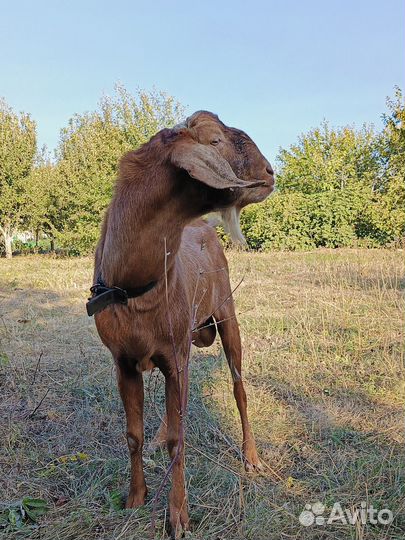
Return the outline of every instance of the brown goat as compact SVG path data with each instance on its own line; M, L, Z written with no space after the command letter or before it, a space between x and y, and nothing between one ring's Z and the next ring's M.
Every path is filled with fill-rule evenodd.
M240 335L233 302L226 259L214 229L198 218L211 211L241 207L248 203L264 200L272 191L274 185L273 170L251 139L242 131L227 127L212 113L200 111L195 113L183 124L171 129L163 129L137 151L130 152L122 158L114 195L103 224L101 238L96 251L94 281L115 294L119 289L140 290L143 294L122 303L113 303L96 313L95 322L102 341L114 356L119 389L127 417L127 435L131 464L130 488L126 506L131 508L144 504L147 491L142 467L144 390L142 372L158 366L165 378L167 428L165 422L159 429L157 442L165 441L171 458L172 486L169 497L171 533L177 538L189 523L184 479L184 443L182 425L187 393L187 366L191 342L200 347L212 345L218 329L233 378L234 394L241 418L243 433L243 459L247 470L259 470L261 466L252 432L248 422L246 396L242 380Z

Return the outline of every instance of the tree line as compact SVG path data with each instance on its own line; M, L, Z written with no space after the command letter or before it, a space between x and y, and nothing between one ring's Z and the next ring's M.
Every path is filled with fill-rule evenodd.
M24 249L27 243L23 234L29 232L39 244L46 243L48 250L58 248L69 254L85 254L94 250L103 214L111 198L119 159L126 151L137 148L163 127L173 126L185 116L184 109L173 97L157 91L149 92L139 91L134 97L123 86L118 86L113 97L103 97L95 111L74 115L61 131L58 146L53 157L44 148L38 149L35 123L27 113L14 113L4 100L0 100L0 231L3 253L10 258L14 249ZM397 88L393 98L387 99L387 110L383 115L383 128L378 132L371 126L334 128L326 122L299 137L297 142L286 149L281 149L276 161L277 192L264 203L246 208L242 214L242 228L251 249L311 249L315 247L372 246L396 245L403 240L405 229L405 110L401 91Z

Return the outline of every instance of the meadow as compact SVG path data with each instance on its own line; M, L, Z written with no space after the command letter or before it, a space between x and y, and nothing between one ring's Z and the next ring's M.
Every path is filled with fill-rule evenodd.
M262 475L245 474L239 450L241 434L230 374L219 343L208 349L194 351L191 363L191 389L187 428L186 466L192 528L187 537L202 540L271 540L312 539L401 540L405 537L404 418L404 316L403 295L405 260L402 250L323 249L310 252L228 253L233 285L244 279L234 294L244 347L244 370L251 422L266 469ZM130 479L123 408L117 392L112 358L99 339L92 319L86 317L85 304L92 278L91 258L61 258L35 255L0 259L0 499L0 537L51 540L130 540L151 538L152 501L169 463L164 449L143 455L149 493L147 505L133 511L122 510L123 499ZM370 507L391 509L394 519L389 525L356 522L303 526L298 519L306 504L323 503L326 517L336 501L345 509L357 509L363 501ZM156 371L145 376L146 401L145 414L146 445L152 439L164 410L163 377ZM48 507L31 521L21 508L19 501L25 497L45 499ZM154 538L165 538L167 487L157 504Z

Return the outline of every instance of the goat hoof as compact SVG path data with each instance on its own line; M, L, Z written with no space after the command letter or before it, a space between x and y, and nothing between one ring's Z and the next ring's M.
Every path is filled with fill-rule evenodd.
M245 461L245 471L249 473L261 473L264 471L264 467L263 463L259 460L257 463L253 464L249 462Z
M256 454L256 455L249 458L245 456L244 459L244 463L245 471L249 473L260 473L264 472L265 468L264 464Z
M177 540L186 537L189 530L189 520L187 511L183 510L171 512L169 527L169 532L171 540Z
M184 528L182 527L184 526L179 525L175 528L171 525L170 524L168 528L169 534L169 538L172 540L178 540L181 538L185 538L188 533L188 529Z
M250 440L245 442L242 446L242 453L245 471L249 473L259 473L264 471L265 467L264 463L260 459L257 452L256 446L254 441Z
M189 532L188 528L184 528L183 526L179 525L175 528L174 527L170 525L169 528L170 531L169 536L171 540L178 540L182 538L186 538L187 535L188 537Z

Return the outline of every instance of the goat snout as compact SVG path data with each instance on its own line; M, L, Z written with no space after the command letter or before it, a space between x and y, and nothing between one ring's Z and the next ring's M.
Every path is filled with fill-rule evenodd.
M275 184L274 171L273 169L269 164L266 168L265 173L266 171L266 185L271 189L273 189Z

